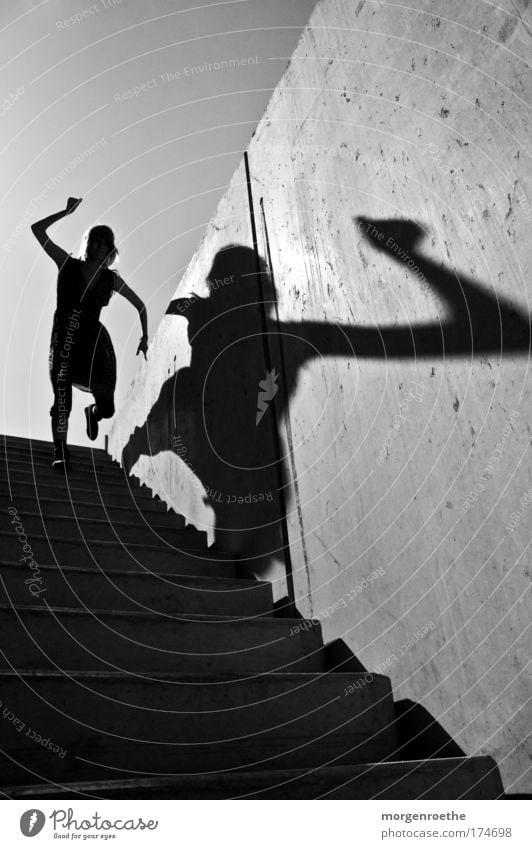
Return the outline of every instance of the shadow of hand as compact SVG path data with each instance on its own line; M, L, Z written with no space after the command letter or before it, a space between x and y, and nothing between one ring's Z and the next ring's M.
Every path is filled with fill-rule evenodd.
M356 226L364 238L376 249L382 252L392 254L397 259L399 249L412 256L418 249L420 243L426 234L422 227L414 221L391 219L370 219L360 216L353 219Z

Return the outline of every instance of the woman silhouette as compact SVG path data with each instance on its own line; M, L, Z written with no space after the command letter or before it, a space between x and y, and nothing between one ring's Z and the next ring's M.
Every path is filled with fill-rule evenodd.
M54 393L54 403L50 410L54 447L53 468L70 469L70 458L67 443L68 421L72 405L72 386L92 393L96 402L85 408L88 438L94 441L98 434L98 421L114 415L114 393L116 381L116 360L110 336L99 320L101 309L107 305L113 292L118 292L138 310L142 327L142 336L136 352L146 355L148 340L146 307L142 301L110 267L118 256L113 232L108 226L97 225L88 232L81 259L74 259L48 237L47 230L54 223L75 211L83 199L69 198L65 209L34 223L31 228L42 247L58 266L57 303L53 324L49 357L49 371Z

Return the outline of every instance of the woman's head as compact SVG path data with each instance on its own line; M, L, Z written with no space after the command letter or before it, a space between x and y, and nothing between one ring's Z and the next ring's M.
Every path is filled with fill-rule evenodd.
M118 255L118 250L115 245L114 233L111 228L105 225L98 225L91 228L84 236L81 253L83 260L96 260L108 267L112 265L117 261Z

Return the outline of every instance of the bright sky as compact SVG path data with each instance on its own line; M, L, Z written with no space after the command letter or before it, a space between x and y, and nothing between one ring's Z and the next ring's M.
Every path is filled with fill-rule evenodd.
M75 214L53 226L49 232L54 241L77 257L82 233L95 222L112 225L121 253L118 271L147 304L150 339L239 161L315 5L315 0L230 0L215 3L195 0L38 0L0 3L0 49L2 77L0 116L0 149L3 175L0 208L0 258L2 289L0 332L2 343L2 432L50 440L49 417L52 395L48 374L48 349L55 298L56 267L37 244L29 229L32 222L64 207L68 195L85 198ZM117 404L126 392L138 364L135 354L141 331L137 313L123 298L115 296L102 317L111 334L118 360ZM75 391L69 436L70 443L88 444L82 410L92 396ZM207 66L225 60L221 70Z

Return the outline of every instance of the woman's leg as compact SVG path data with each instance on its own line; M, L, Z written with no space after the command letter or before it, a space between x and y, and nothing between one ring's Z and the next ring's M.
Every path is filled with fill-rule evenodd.
M67 442L68 425L69 417L72 406L72 386L69 381L59 378L52 381L54 396L54 403L50 410L52 430L52 434L54 443L58 441Z
M104 418L109 418L113 416L115 411L113 396L106 396L95 393L95 403L86 407L85 412L87 424L87 434L90 440L96 440L98 433L98 422Z
M112 397L97 395L95 395L94 413L98 420L98 421L104 418L111 418L114 414L115 410L114 401Z
M61 378L57 378L52 381L54 393L54 403L50 410L51 420L52 436L54 444L54 456L53 465L68 465L69 458L67 445L68 423L72 405L72 386L69 381Z

